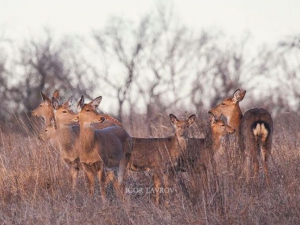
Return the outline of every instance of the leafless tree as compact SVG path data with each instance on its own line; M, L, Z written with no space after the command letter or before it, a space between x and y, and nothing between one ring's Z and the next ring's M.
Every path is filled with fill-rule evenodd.
M94 37L103 54L104 64L104 68L101 73L95 69L94 72L96 77L100 77L109 87L111 91L111 97L116 97L118 104L118 117L122 122L123 109L125 101L128 100L133 83L133 81L137 78L141 56L144 46L147 42L147 35L146 35L148 23L148 18L146 17L138 24L137 29L133 29L124 21L119 18L113 18L104 31L94 32ZM120 71L114 71L116 67Z
M57 89L59 90L62 96L69 95L79 92L88 96L88 91L85 90L92 90L88 85L94 83L82 82L84 75L87 76L87 67L84 67L84 60L80 66L78 62L80 57L75 53L72 39L63 37L63 38L57 40L49 30L45 30L43 38L33 38L26 40L19 50L20 54L20 58L16 63L16 74L14 77L15 83L10 90L10 99L12 99L16 102L21 102L24 104L16 104L14 110L17 111L24 111L28 113L40 103L40 92L49 93Z
M246 39L239 43L233 41L224 45L227 47L223 47L222 44L218 44L220 38L208 35L199 37L199 43L202 44L204 39L211 39L199 50L197 58L197 64L196 75L192 83L191 96L191 101L197 109L204 107L210 108L215 105L226 96L230 96L236 89L240 88L247 89L248 91L252 89L251 83L256 75L255 70L256 56L249 56L246 50L247 43L247 39Z

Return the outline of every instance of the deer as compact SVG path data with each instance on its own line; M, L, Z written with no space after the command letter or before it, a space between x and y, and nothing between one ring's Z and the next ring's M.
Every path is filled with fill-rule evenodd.
M94 125L105 121L105 117L100 114L96 110L102 100L102 96L97 97L89 103L85 104L84 101L84 97L83 95L78 103L79 112L76 121L79 121L80 128L79 141L77 146L80 162L85 172L88 182L90 195L94 194L94 189L95 175L98 175L100 186L100 190L104 203L106 200L106 193L105 189L107 184L105 176L107 175L112 179L114 187L118 195L123 196L123 191L122 187L123 179L126 174L126 169L130 158L132 147L132 140L130 136L124 128L119 126L112 126L101 129L97 129ZM113 172L117 172L117 180L116 180Z
M42 100L43 100L38 107L31 112L32 116L38 117L42 117L44 120L46 129L48 129L47 132L43 132L40 136L42 139L49 140L54 135L47 136L48 130L50 131L51 129L54 130L55 126L55 122L54 111L52 105L52 99L48 98L43 92L41 92ZM113 126L117 125L123 127L123 126L119 121L108 114L104 114L102 115L106 120L100 125L98 125L98 128L104 128L109 126ZM59 99L60 95L58 90L56 90L53 94L52 98Z
M160 205L160 188L163 184L166 189L168 186L171 170L176 166L181 155L187 150L188 140L188 131L191 126L195 121L195 116L194 114L189 117L185 120L180 120L172 114L169 115L170 121L175 130L173 136L165 138L137 138L133 139L133 149L130 160L129 165L130 170L135 171L153 171L153 182L155 189L155 203ZM169 203L165 202L166 206Z
M210 115L210 130L205 138L189 138L188 141L187 151L180 157L179 162L176 168L177 171L185 172L188 170L199 171L200 167L201 167L206 171L210 157L215 157L217 153L221 152L221 141L223 136L235 133L235 129L226 124L222 119L218 118L211 114Z
M73 98L70 98L67 102L60 106L58 101L59 95L58 89L53 93L52 100L51 100L45 95L41 92L43 101L38 108L34 110L34 116L38 116L43 117L46 122L46 127L40 134L38 138L43 141L53 141L55 146L60 150L62 160L66 163L70 171L71 175L72 190L74 191L76 188L76 182L78 175L78 173L81 168L79 161L78 153L74 149L75 142L79 139L79 124L74 122L73 119L77 117L74 112L69 108L73 103ZM123 127L121 123L118 120L107 114L102 115L106 120L104 123L98 124L94 127L100 129L111 126L118 126Z
M45 140L53 139L60 152L61 158L67 165L69 169L71 175L72 189L74 191L76 187L76 182L81 165L80 164L78 153L75 147L79 136L79 126L73 121L77 118L77 114L72 111L71 107L74 102L73 97L70 97L64 104L60 105L58 101L55 97L52 97L52 104L54 111L54 120L51 121L51 126L45 129L44 135L40 135L40 139Z
M194 175L200 173L201 177L203 183L204 193L207 193L208 189L208 168L210 165L214 176L217 177L217 167L216 162L219 162L218 155L222 149L221 148L221 143L222 137L235 133L235 129L226 124L223 120L214 116L210 113L209 120L209 127L204 138L189 138L186 152L182 154L178 161L177 166L174 167L174 172L179 173L186 172L193 176ZM185 189L186 188L184 183L181 183ZM195 188L194 183L192 183L192 188ZM217 179L216 181L216 185L218 185Z
M254 177L257 182L259 170L259 165L258 156L261 152L261 159L263 166L265 178L268 186L270 186L269 172L268 167L268 159L271 153L272 146L273 126L273 122L272 118L270 114L266 109L260 108L253 108L246 111L243 115L239 105L239 102L243 100L246 93L246 90L242 91L238 88L233 94L233 96L225 99L215 107L208 111L214 115L218 116L222 115L227 118L227 121L230 126L237 130L238 143L239 147L243 154L246 158L246 180L249 185L250 180L251 164L251 160L253 163Z
M32 115L37 117L41 117L44 119L46 128L47 127L51 127L53 125L54 113L52 106L51 98L50 100L42 91L41 93L42 99L42 103L35 109L31 112ZM59 93L57 89L53 94L53 97L57 99L59 99Z
M79 132L75 125L72 121L75 117L75 114L71 111L70 107L73 102L72 96L68 101L61 105L59 105L58 98L60 97L58 89L53 94L51 101L46 95L41 92L42 99L43 101L37 108L32 111L32 115L38 117L44 118L45 123L45 127L44 132L40 132L39 139L45 141L54 140L54 144L58 147L61 155L61 159L65 162L69 169L71 176L72 189L75 190L76 186L76 181L78 174L80 168L79 159L76 152L74 148L74 143L76 139L76 136L79 136Z

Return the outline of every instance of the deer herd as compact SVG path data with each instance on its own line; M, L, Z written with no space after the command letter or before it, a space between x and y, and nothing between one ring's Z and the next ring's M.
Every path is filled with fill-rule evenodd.
M232 97L227 98L209 111L210 125L210 135L204 138L188 138L189 128L195 124L196 116L192 115L182 120L171 114L169 115L170 121L175 131L172 136L163 138L153 138L131 137L119 121L107 114L100 114L97 109L102 99L101 96L86 104L83 95L77 104L78 114L71 109L74 102L73 96L61 105L59 92L55 91L51 99L42 93L42 103L32 112L33 116L42 117L45 122L45 129L39 135L40 140L52 142L59 150L61 158L67 165L70 172L73 190L75 190L79 171L83 170L87 179L89 193L93 196L95 183L95 176L99 178L100 191L103 201L106 201L106 187L111 182L118 197L123 197L125 190L124 180L126 179L128 170L136 172L151 171L153 175L153 186L158 189L162 187L168 188L170 179L177 173L190 171L201 172L203 178L207 181L207 168L214 159L221 147L221 140L224 135L235 133L235 140L245 161L246 175L246 181L249 185L252 177L255 183L258 179L259 167L258 156L261 155L267 186L270 185L268 166L268 159L271 153L273 126L271 115L267 110L260 108L249 109L243 116L238 102L243 100L246 92L239 89L234 92ZM160 192L156 191L155 202L160 204ZM254 170L254 177L250 174ZM225 117L227 123L223 122Z

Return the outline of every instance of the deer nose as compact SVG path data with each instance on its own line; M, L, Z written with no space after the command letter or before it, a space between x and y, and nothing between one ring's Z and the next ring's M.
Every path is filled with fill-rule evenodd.
M76 116L76 117L72 119L72 121L77 123L78 121L79 123L79 116Z

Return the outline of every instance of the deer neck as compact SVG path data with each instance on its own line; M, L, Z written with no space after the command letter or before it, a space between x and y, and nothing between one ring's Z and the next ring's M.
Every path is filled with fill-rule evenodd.
M45 121L45 126L47 127L52 125L52 121L51 123L52 119L56 118L54 116L54 114L53 114L49 116L46 116L44 117Z
M214 134L213 132L212 137L212 145L213 151L214 153L218 151L221 145L221 135L217 134Z
M56 136L57 143L60 147L61 151L70 151L74 149L75 141L75 134L72 129L72 126L68 125L60 125L59 127L58 125Z
M80 141L82 150L84 150L86 152L91 150L94 144L95 140L95 133L93 128L89 125L80 124Z
M240 108L238 104L237 104L234 109L232 114L230 118L229 116L227 119L228 121L228 125L235 129L236 130L238 130L243 116Z
M175 134L172 140L172 142L170 150L170 154L173 161L175 161L179 158L182 153L186 151L188 142L188 138Z

